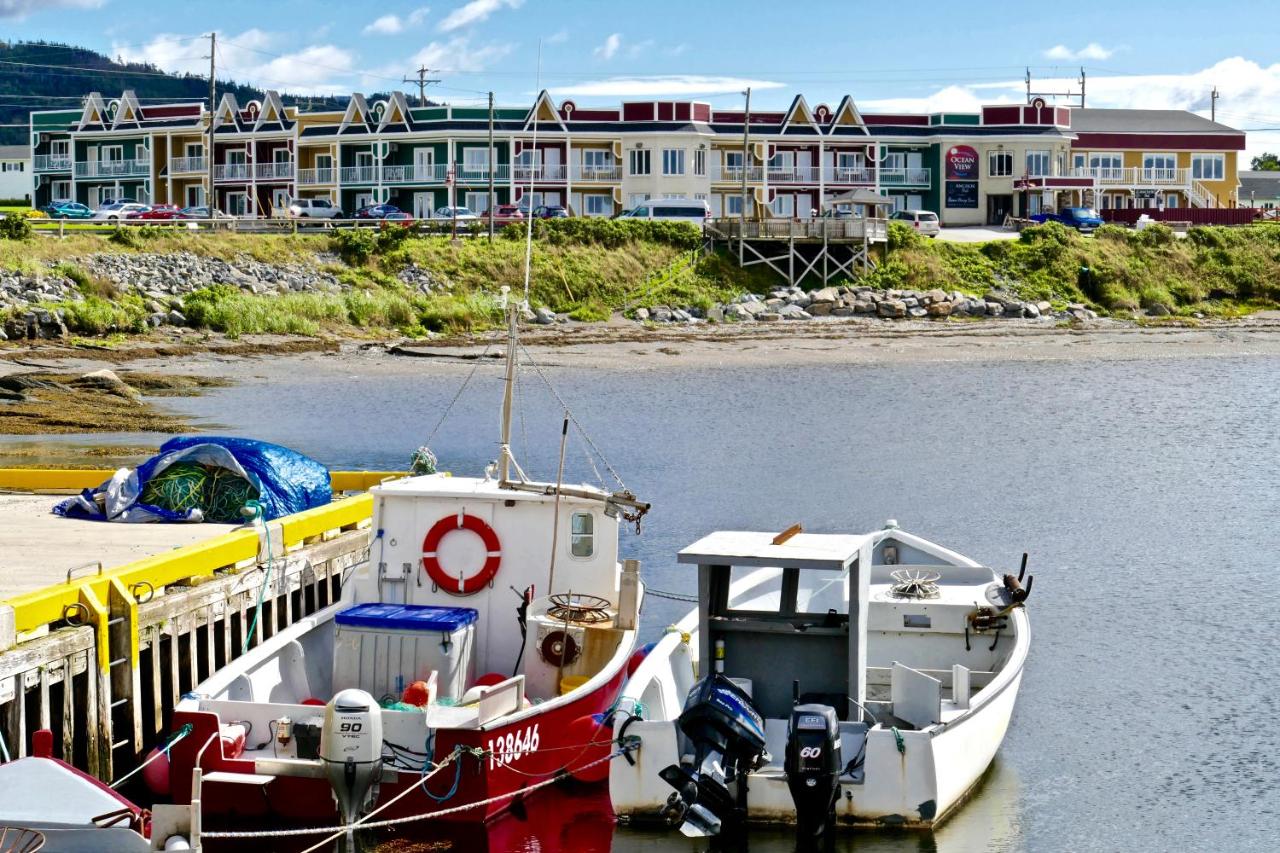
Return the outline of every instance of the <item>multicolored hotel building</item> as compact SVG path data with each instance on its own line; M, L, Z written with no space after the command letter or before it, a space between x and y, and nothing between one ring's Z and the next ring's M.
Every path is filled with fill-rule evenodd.
M448 106L412 107L402 92L374 102L353 93L344 112L309 112L284 106L275 91L243 105L227 94L211 117L203 102L143 105L129 91L110 101L93 92L79 109L31 113L34 203L69 198L95 207L106 198L130 198L150 203L203 204L212 182L218 208L239 216L274 216L294 197L327 196L349 211L370 202L391 202L421 218L446 204L486 210L491 173L496 201L564 204L577 216L610 216L652 197L706 198L715 215L739 215L745 171L749 217L812 217L827 200L855 189L872 189L898 208L936 210L947 225L994 223L1073 203L1109 207L1235 207L1238 193L1238 156L1246 145L1243 132L1184 111L1083 109L1043 104L987 106L975 113L862 114L851 97L812 106L799 95L785 111L752 111L744 163L744 112L695 101L630 101L614 107L579 106L541 93L531 107L499 107L493 112L493 150L489 151L490 115L487 108ZM205 157L212 122L213 168Z

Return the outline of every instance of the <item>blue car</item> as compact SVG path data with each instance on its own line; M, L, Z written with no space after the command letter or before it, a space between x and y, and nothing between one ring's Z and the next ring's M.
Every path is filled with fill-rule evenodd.
M1040 223L1055 221L1084 233L1089 233L1104 224L1104 221L1094 209L1086 207L1070 207L1056 213L1048 213L1035 215L1030 218L1034 221Z
M79 203L67 200L56 200L40 209L52 219L62 219L67 220L72 219L89 220L93 215L93 211L88 207Z

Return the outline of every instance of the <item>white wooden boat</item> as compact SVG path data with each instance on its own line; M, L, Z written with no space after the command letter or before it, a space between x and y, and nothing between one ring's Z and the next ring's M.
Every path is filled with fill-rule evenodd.
M700 604L662 638L623 688L615 734L637 739L634 762L615 761L610 770L610 795L623 821L666 821L695 836L756 823L794 823L803 839L823 834L833 826L884 825L930 828L947 817L976 785L996 754L1010 722L1031 638L1024 602L1032 582L996 572L952 551L890 525L859 536L714 532L680 552L680 563L697 565Z

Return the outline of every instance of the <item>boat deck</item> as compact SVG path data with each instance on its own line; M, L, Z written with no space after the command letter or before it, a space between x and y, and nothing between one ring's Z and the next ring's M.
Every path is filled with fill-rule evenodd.
M186 545L215 537L234 529L234 525L208 523L196 524L120 524L63 518L52 514L53 506L67 497L62 495L0 494L0 600L37 590L66 581L68 570L99 562L108 569ZM76 576L92 573L87 569Z

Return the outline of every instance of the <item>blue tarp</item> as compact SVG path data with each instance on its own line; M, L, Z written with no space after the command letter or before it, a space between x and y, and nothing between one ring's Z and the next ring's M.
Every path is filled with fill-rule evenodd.
M140 502L140 497L149 480L177 462L192 462L226 468L247 479L258 491L264 519L269 520L329 503L332 498L329 471L324 465L290 449L261 441L230 437L191 436L173 438L166 442L155 456L133 470L121 469L101 486L58 504L53 511L62 516L124 522L149 522L160 521L199 522L204 520L200 509L176 512Z

